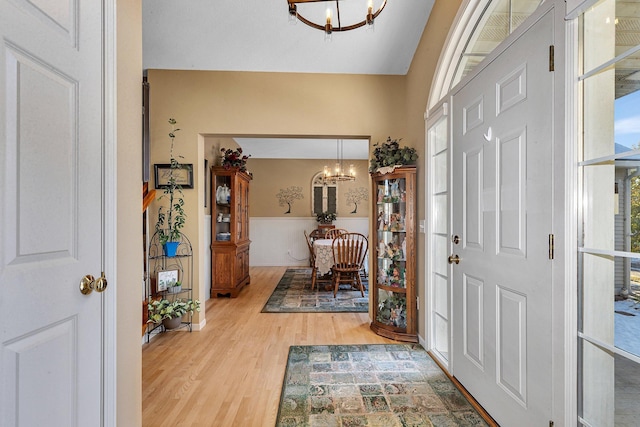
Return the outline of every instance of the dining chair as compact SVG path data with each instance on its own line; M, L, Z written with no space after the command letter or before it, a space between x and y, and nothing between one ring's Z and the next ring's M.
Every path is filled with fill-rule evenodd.
M332 229L329 229L325 234L325 239L334 239L339 236L348 232L346 229L336 228Z
M315 254L313 246L313 241L305 229L304 234L307 244L309 251L309 262L312 269L312 279L311 290L315 289L316 282L317 276L317 269L315 259Z
M334 298L336 297L340 283L348 283L353 287L354 283L360 290L363 297L364 295L364 287L360 276L360 272L363 268L368 249L368 240L363 234L359 233L348 233L341 234L333 240L332 248L333 250L334 264L332 268L333 278Z

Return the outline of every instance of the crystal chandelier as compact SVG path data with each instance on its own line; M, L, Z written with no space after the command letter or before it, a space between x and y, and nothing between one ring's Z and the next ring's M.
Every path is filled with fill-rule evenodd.
M330 37L333 32L340 32L352 30L367 25L368 28L373 28L374 21L384 8L388 0L382 0L380 7L374 11L373 0L366 0L362 0L363 7L362 16L365 18L361 21L343 24L340 9L340 2L345 0L287 0L289 9L289 17L291 21L300 21L311 27L325 32L325 37ZM312 8L318 8L317 3L326 3L326 20L317 22L319 18L309 18ZM364 6L366 1L366 7Z
M330 183L334 184L340 181L354 181L356 178L354 165L350 163L348 172L346 171L343 165L343 139L339 139L335 141L337 146L336 153L336 162L333 170L327 166L324 167L323 176L323 181L325 184Z

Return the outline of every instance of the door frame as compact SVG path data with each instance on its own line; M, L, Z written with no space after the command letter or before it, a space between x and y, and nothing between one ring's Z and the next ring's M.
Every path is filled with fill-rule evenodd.
M110 284L108 291L101 293L103 310L102 316L102 426L117 427L117 325L116 310L117 294L117 159L117 95L116 0L103 0L103 101L102 118L103 124L102 135L103 157L102 171L103 193L102 197L103 227L102 233L103 257L102 264Z

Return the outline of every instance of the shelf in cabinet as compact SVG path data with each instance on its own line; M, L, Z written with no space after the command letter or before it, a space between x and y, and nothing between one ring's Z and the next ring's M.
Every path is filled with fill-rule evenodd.
M385 257L377 257L378 260L388 260L394 262L405 262L407 261L406 258L398 259L391 258Z
M193 255L180 255L176 254L175 256L170 257L165 255L149 256L148 259L152 260L166 258L166 259L179 258L188 258L192 256Z
M406 294L407 292L407 288L405 287L396 287L379 284L375 286L379 289L380 289L396 293L402 293Z

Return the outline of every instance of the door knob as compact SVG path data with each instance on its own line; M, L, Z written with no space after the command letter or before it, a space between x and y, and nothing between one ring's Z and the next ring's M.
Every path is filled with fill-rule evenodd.
M89 294L93 291L95 284L95 279L92 275L88 274L89 275L86 275L81 279L79 289L80 287L80 291L83 295L87 295Z
M448 258L448 263L451 264L456 263L454 264L459 264L460 261L460 257L456 254L454 255L450 255Z
M107 289L108 282L104 274L104 272L101 272L101 276L97 279L96 279L94 287L97 292L103 292Z

